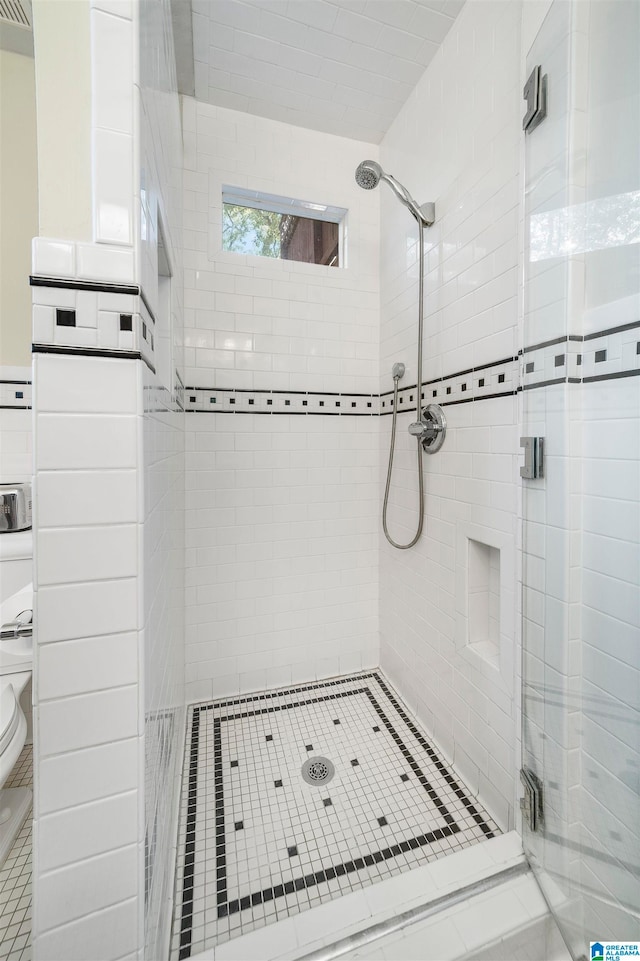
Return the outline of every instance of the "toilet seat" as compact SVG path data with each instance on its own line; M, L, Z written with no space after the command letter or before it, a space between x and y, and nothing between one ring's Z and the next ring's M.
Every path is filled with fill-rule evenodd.
M31 670L0 676L0 789L2 788L18 758L26 740L27 725L25 716L19 702L20 696L29 682L31 675Z
M0 756L2 756L13 738L19 725L20 707L16 697L14 689L11 683L6 681L4 677L2 679L2 687L0 693Z

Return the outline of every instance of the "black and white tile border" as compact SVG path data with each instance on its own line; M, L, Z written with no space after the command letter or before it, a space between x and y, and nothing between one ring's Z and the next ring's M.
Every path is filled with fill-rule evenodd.
M517 389L517 358L509 357L502 360L423 382L420 400L425 404L435 403L443 406L467 403L478 400L513 395ZM401 389L398 394L398 409L402 411L415 409L416 397L416 386L412 385ZM384 415L393 413L393 390L382 393L380 400L380 414Z
M587 383L640 375L640 321L582 336L571 335L526 347L519 355L423 382L420 400L425 404L436 403L444 407L482 400L511 396L521 391L562 383ZM385 416L393 413L393 389L377 395L291 391L245 390L187 387L185 391L185 409L190 412L268 414L316 414L348 416ZM415 411L417 388L415 384L400 389L398 395L398 411Z
M590 383L640 375L640 321L582 335L570 335L526 347L521 353L521 379L522 389L527 390L562 383Z
M31 276L33 312L33 351L78 354L90 353L98 356L142 359L153 371L155 350L155 320L142 290L138 285L112 284L37 276Z
M446 406L514 395L518 392L563 383L587 383L640 375L640 320L584 335L569 335L525 347L518 355L423 382L420 403ZM29 279L33 290L33 351L140 359L155 373L155 319L142 289L136 284L111 284L34 275ZM393 413L393 390L380 394L185 387L182 408L188 412L382 417ZM31 407L24 385L16 382L14 391L11 383L0 384L0 407ZM402 387L398 396L398 411L410 411L416 406L416 384Z
M221 413L273 414L343 416L377 416L379 412L380 396L372 394L289 391L273 390L208 389L185 387L185 409L192 412Z
M393 413L393 390L387 391L380 395L355 393L217 389L213 388L185 387L185 411L199 413L276 414L342 416L385 416ZM518 358L513 357L424 382L421 393L421 403L437 403L443 406L466 403L478 400L513 395L517 390ZM417 389L415 384L401 388L398 394L398 411L415 411Z
M178 958L190 958L195 936L194 902L199 898L197 871L202 871L202 825L204 816L215 825L215 863L213 851L206 855L215 866L212 919L226 919L259 905L276 903L297 891L317 889L347 875L366 874L373 864L389 862L409 851L428 850L450 836L464 837L463 820L468 818L477 833L477 839L493 837L498 830L440 758L379 673L374 671L342 678L211 703L196 704L191 708L183 793L186 803L180 854L182 872L179 911L177 916ZM238 762L225 755L223 745L223 724L230 724L330 702L337 712L342 699L364 697L374 713L376 725L372 731L386 732L411 776L427 794L434 816L428 827L404 839L380 836L368 853L350 850L344 861L325 860L313 870L294 867L291 879L280 878L276 865L271 871L271 885L264 888L257 877L248 883L252 893L240 895L229 877L234 867L227 863L227 833L245 830L245 819L235 820L225 808L225 767L237 768ZM298 845L287 847L289 860L299 857ZM376 819L379 827L388 825L384 814ZM203 728L212 731L212 741L207 742ZM333 805L330 796L322 800L325 807ZM313 752L314 744L305 744L307 753ZM203 759L209 758L212 775ZM275 788L282 788L282 781L275 781ZM425 754L416 753L416 743ZM359 765L355 757L350 764ZM274 740L269 733L266 742ZM410 781L408 775L399 780Z
M29 380L15 379L0 379L0 409L9 409L24 410L31 409L32 405L32 382Z

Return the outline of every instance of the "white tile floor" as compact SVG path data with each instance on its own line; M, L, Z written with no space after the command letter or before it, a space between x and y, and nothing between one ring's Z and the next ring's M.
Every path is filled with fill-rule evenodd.
M258 928L452 853L500 832L497 827L438 756L387 681L377 671L214 704L197 705L190 710L182 800L172 958L187 957ZM335 778L323 785L309 785L300 777L303 762L321 755L335 765Z
M32 905L31 872L32 850L32 815L30 810L27 818L13 846L5 863L0 867L0 961L31 961L31 911ZM23 749L10 777L6 783L6 787L32 786L33 775L32 746L27 744Z

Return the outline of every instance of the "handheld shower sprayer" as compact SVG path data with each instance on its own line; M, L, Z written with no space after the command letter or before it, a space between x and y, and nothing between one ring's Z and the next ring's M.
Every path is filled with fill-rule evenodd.
M419 207L405 187L392 176L386 173L376 161L364 160L358 166L355 173L356 183L365 190L375 189L382 179L388 184L394 193L417 221L419 237L418 331L417 344L416 422L410 425L409 433L417 439L418 503L418 524L414 535L408 543L399 543L391 537L387 523L387 517L392 475L397 422L399 382L405 373L405 365L401 362L394 363L392 370L393 383L392 424L389 458L382 514L382 523L385 536L393 547L403 550L413 547L421 537L424 521L424 485L422 451L432 453L439 449L443 442L446 429L446 422L440 408L430 404L423 412L421 407L422 391L422 367L424 312L424 228L432 225L435 220L435 203L426 203Z
M396 180L392 175L385 173L380 164L371 160L363 160L356 169L355 178L357 184L363 189L370 190L378 186L381 180L387 183L401 202L408 208L417 221L425 226L431 226L435 219L435 204L427 203L419 206L405 187Z

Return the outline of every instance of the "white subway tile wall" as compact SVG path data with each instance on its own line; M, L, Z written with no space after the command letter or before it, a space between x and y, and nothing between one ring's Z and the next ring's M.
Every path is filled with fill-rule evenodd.
M35 658L38 775L34 803L36 844L34 950L39 958L138 957L146 940L148 956L163 957L168 949L184 715L183 584L183 465L184 441L179 349L182 339L182 147L168 2L140 5L138 26L131 3L94 0L91 6L95 244L35 238L32 271L42 279L33 288L37 391L35 415L36 613L41 626ZM172 297L164 323L176 343L160 376L152 373L158 314L158 215L165 220L164 239L172 273ZM148 362L90 354L90 349L137 352ZM75 347L87 356L64 356Z
M355 185L354 170L365 156L377 158L377 147L182 98L185 147L184 206L185 326L185 373L187 386L203 387L364 392L377 391L376 365L378 354L378 201ZM346 208L346 267L328 267L222 251L222 185L236 186L306 201Z
M136 362L96 358L69 358L39 353L34 364L37 392L35 445L36 589L34 603L40 628L35 655L35 763L44 776L35 783L34 814L38 854L35 873L34 949L38 956L51 957L59 938L65 938L70 953L83 951L95 942L86 918L61 929L62 914L37 907L48 900L42 892L55 889L58 899L72 901L79 871L98 893L92 910L97 912L132 896L128 889L120 894L122 881L102 855L113 848L131 846L133 857L138 850L138 792L140 748L135 747L136 765L124 779L117 771L120 751L102 751L99 759L105 763L100 790L87 790L88 772L94 768L96 750L138 744L141 732L137 687L139 650L136 566L140 527L125 500L122 516L117 499L92 509L86 495L76 517L71 510L58 472L76 478L82 490L99 473L106 483L111 472L138 468ZM114 529L123 532L128 550L113 568L98 549L93 534L110 537ZM109 398L115 397L118 414L78 412L109 409ZM75 365L82 367L78 389L74 389ZM105 674L97 670L101 659L109 664ZM113 650L121 652L120 664L113 663ZM39 499L40 483L49 494ZM104 437L105 447L90 440Z
M582 846L578 883L586 893L585 915L592 918L590 930L620 931L623 938L633 938L640 919L636 901L628 895L638 887L634 869L640 845L637 811L636 775L640 761L637 737L638 697L640 673L637 639L640 628L640 563L639 559L640 513L637 494L640 487L640 398L637 378L585 385L582 391L582 432L583 454L582 495L583 513L581 607L583 702L579 767L582 773L579 801Z
M418 202L436 201L436 223L425 231L426 274L424 376L427 381L467 370L466 381L479 379L472 369L507 358L501 376L482 390L507 396L464 403L463 377L448 381L453 392L425 397L425 402L444 403L449 430L442 452L425 459L426 486L425 535L411 552L395 551L380 537L381 664L473 791L478 793L502 828L513 827L517 738L518 588L515 563L508 571L504 590L512 597L507 623L501 623L502 644L509 653L506 674L456 642L464 616L461 595L467 564L467 540L456 532L471 524L499 531L514 558L517 545L519 433L517 401L517 333L518 197L520 84L519 67L521 4L466 4L434 58L380 145L381 164L408 185ZM416 222L382 187L380 391L391 389L391 365L398 360L406 364L405 384L416 383L418 249ZM410 541L417 523L417 480L415 474L415 443L406 432L410 414L400 414L389 518L392 537ZM382 418L380 459L385 470L390 438L390 417Z
M34 802L34 836L38 847L34 880L34 950L39 957L55 957L56 945L65 944L65 956L86 956L106 911L138 911L134 897L140 873L122 875L107 855L117 847L127 851L134 865L140 851L138 800L142 733L138 694L139 634L137 557L142 528L130 502L109 498L98 505L91 501L92 482L98 475L107 486L112 470L120 479L139 468L137 396L141 391L136 361L40 354L34 357L34 376L38 385L35 415L35 613L39 628L34 656L34 711L36 780ZM80 876L91 902L87 917L69 917L65 904L73 906ZM105 929L105 956L114 956L125 938L126 927L118 935ZM109 559L115 543L103 553L97 545L115 531L123 553ZM71 509L65 484L68 479L81 493L78 515ZM128 751L129 765L121 773L118 766ZM101 773L97 784L90 779L98 763ZM117 412L109 413L112 397Z
M0 483L13 483L31 480L32 470L32 368L3 365L0 370Z
M377 623L377 531L378 517L377 418L320 416L192 414L187 419L186 564L186 687L188 700L215 697L321 678L375 666L378 656Z
M92 138L94 238L97 243L133 245L137 190L135 179L139 174L134 167L134 132L138 133L134 120L134 95L136 90L138 59L133 53L137 35L131 9L125 9L116 16L110 11L102 9L99 3L91 3ZM115 72L112 65L117 62L121 68Z
M361 159L377 156L377 147L183 99L185 151L185 371L187 408L210 412L187 415L186 565L187 569L187 699L208 698L320 678L373 666L378 660L377 622L378 418L343 414L377 412L377 408L378 302L378 201L356 186L353 173ZM346 227L346 267L325 267L222 251L222 184L348 208ZM230 413L251 404L263 416ZM212 413L212 396L227 413ZM324 396L323 391L352 396Z

